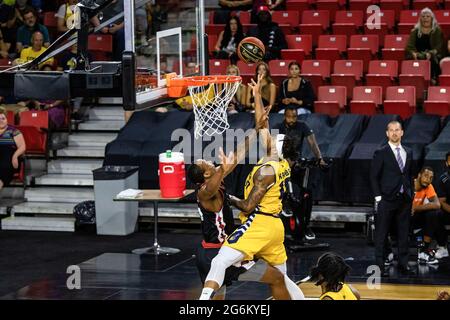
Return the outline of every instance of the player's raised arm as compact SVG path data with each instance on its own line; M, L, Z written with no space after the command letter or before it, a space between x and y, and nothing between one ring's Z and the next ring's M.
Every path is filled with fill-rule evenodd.
M240 199L234 196L230 196L230 203L234 206L239 209L244 213L249 214L253 212L262 199L266 193L268 188L275 183L276 179L274 170L272 166L267 165L260 168L254 175L253 180L254 185L247 198L245 199Z
M269 128L269 119L268 114L272 106L270 106L265 110L262 99L261 92L261 82L263 78L263 75L259 74L256 83L252 78L250 83L248 84L251 89L253 93L255 104L255 123L258 123L263 117L266 112L267 114L267 119L264 123L264 125L260 128L259 133L263 144L266 148L268 155L271 155L272 149L272 141Z
M261 116L255 124L255 129L250 131L250 135L246 135L244 142L241 142L237 147L236 153L233 156L233 160L231 161L231 165L227 166L227 170L225 171L224 176L225 177L234 170L234 169L245 157L248 153L250 146L256 139L258 131L265 127L267 122L269 113L271 108L270 107L261 114Z

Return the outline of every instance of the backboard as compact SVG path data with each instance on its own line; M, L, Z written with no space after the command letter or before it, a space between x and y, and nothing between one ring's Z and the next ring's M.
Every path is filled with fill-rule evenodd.
M205 58L204 41L198 39L204 39L205 14L203 0L136 0L132 1L124 1L125 37L125 51L135 52L135 81L136 109L156 105L164 101L167 96L165 74L172 73L184 76L205 74Z

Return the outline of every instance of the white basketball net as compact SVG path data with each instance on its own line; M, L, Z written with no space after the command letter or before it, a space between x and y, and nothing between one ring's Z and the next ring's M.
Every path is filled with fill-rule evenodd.
M216 134L221 134L230 127L228 122L227 113L228 104L236 93L241 81L232 81L234 82L215 83L211 83L208 85L188 86L192 101L195 118L195 123L194 134L196 139L197 139L204 135L212 136Z

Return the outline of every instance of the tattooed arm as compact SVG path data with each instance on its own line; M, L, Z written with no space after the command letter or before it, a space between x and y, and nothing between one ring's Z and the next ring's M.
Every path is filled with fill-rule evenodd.
M258 170L253 177L253 181L254 185L247 199L243 200L233 196L230 196L230 203L242 211L246 213L250 213L254 211L257 205L259 204L266 193L267 189L276 181L274 169L270 165L265 165Z

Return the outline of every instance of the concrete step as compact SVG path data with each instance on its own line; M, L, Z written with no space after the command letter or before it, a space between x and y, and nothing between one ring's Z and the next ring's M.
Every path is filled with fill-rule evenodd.
M122 106L120 105L112 105L110 106L106 105L104 106L96 106L89 109L89 116L95 115L98 116L113 116L111 115L118 116L124 116L124 110Z
M61 159L57 160L53 160L48 163L48 174L77 174L88 175L92 174L92 170L102 167L103 161L95 159Z
M1 221L2 230L19 230L42 231L54 231L75 232L75 218L63 217L8 217Z
M63 203L41 202L24 202L13 206L13 210L14 214L18 215L23 214L33 214L37 215L41 214L50 215L73 215L73 209L76 204L74 203Z
M92 174L48 174L35 178L35 184L37 185L50 186L48 185L57 186L55 185L64 186L93 186L93 179Z
M103 158L105 153L105 148L103 147L69 147L57 151L57 156L60 157L74 157L95 158Z
M80 133L75 133L69 136L69 147L100 147L104 148L107 144L117 138L117 134L113 133L90 133L78 132Z
M46 187L41 187L37 188L31 188L26 190L25 194L25 198L30 202L43 202L66 203L77 203L88 200L94 200L94 192L93 188L85 187L76 188Z
M102 121L94 120L90 120L83 123L79 124L79 130L84 131L118 131L125 125L125 121L123 120L114 120L108 121L110 120Z

